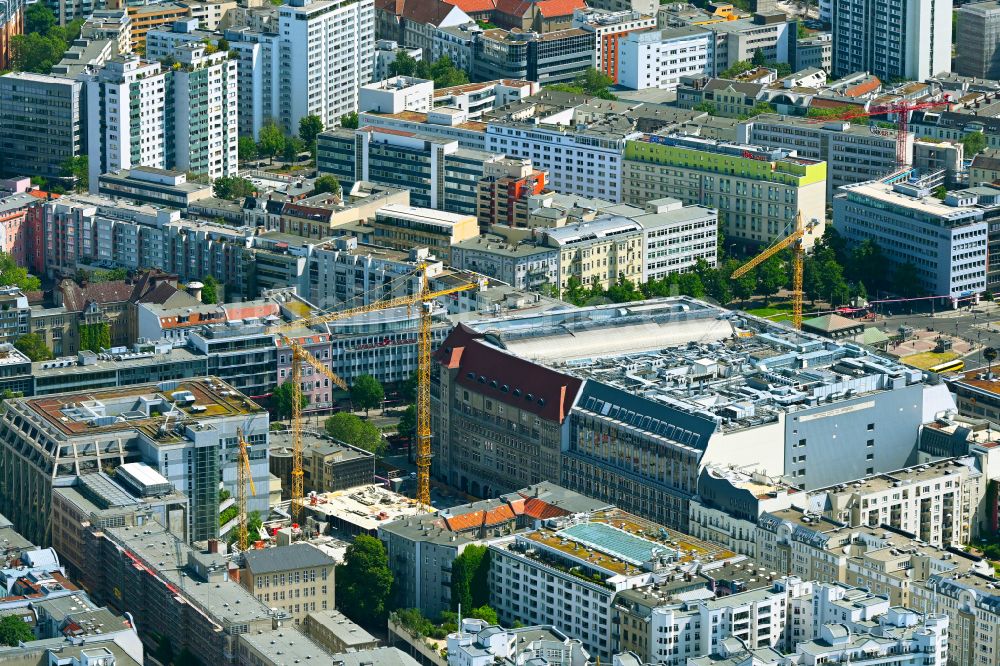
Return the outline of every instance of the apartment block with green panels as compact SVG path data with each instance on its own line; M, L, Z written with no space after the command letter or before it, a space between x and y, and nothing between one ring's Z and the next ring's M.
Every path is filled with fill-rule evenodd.
M805 242L808 246L823 233L826 215L826 162L796 157L793 151L727 143L686 135L648 136L627 142L623 162L623 195L626 203L641 205L650 200L671 197L679 199L686 204L702 205L719 210L719 222L729 243L747 246L767 245L787 235L794 227L796 217L801 214L805 222L815 221L816 225Z

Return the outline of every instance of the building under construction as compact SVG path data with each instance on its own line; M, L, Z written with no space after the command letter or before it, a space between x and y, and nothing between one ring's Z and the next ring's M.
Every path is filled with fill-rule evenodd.
M6 401L0 428L0 511L12 517L17 530L39 545L51 545L52 487L73 486L79 476L114 473L127 463L145 462L151 474L122 475L122 480L144 486L164 480L187 497L190 504L186 528L188 541L203 541L219 534L220 481L235 496L239 450L237 429L241 427L248 443L251 473L261 493L248 499L248 510L267 513L269 478L267 455L268 412L217 378L209 377Z

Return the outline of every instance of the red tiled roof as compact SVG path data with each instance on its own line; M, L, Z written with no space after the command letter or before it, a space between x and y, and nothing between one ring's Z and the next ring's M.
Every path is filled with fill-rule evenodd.
M541 0L536 3L538 9L542 16L548 18L566 16L572 15L575 9L587 7L584 0Z
M458 368L457 380L458 384L506 404L514 405L549 421L563 422L582 384L581 380L509 354L478 339L483 336L461 324L452 331L437 352L436 359L453 369ZM461 353L454 353L461 348Z
M536 519L545 519L569 515L567 511L535 497L528 497L525 502L524 514Z
M279 312L278 304L272 303L245 305L237 304L229 304L224 306L228 320L241 320L251 318L263 318L272 315L278 316Z
M503 523L512 520L516 518L515 512L508 505L503 505L486 512L484 519L484 523L488 526Z
M449 517L445 519L446 524L449 529L453 531L463 531L477 527L482 524L483 511L475 511L460 515Z
M395 12L400 16L414 22L438 26L457 6L441 0L411 0L404 3L401 11Z
M458 7L463 11L467 13L478 13L492 11L496 5L495 0L445 0L445 1Z

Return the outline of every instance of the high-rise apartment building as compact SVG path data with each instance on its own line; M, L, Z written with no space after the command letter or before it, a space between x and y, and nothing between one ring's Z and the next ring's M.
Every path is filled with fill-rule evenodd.
M134 167L173 168L207 174L213 178L233 175L237 168L237 63L222 52L211 52L207 44L200 41L177 41L163 47L164 57L172 57L177 65L165 71L160 63L143 60L134 55L116 56L95 72L82 74L83 96L87 110L86 152L89 156L89 176L92 192L97 190L100 175Z
M833 74L839 76L858 71L868 71L884 80L904 78L921 81L936 74L949 71L951 67L952 0L839 0L832 5L833 45Z
M81 86L80 82L64 78L25 72L17 72L0 76L0 154L4 155L0 163L0 171L16 175L32 174L48 178L62 176L62 162L81 153L82 144L80 94Z
M87 111L85 152L88 156L89 181L96 190L100 174L141 165L163 168L168 165L168 143L173 139L173 122L167 115L169 90L168 73L162 71L160 63L144 61L134 55L112 57L99 71L80 76L84 83L83 98Z
M275 117L287 132L297 132L300 118L309 115L318 115L326 128L338 125L342 116L357 110L359 88L370 81L374 60L374 5L372 0L294 0L279 8L279 70L276 77L264 83L277 89L278 108Z
M175 57L180 67L173 72L173 116L181 122L175 122L174 158L171 165L179 170L209 175L212 179L236 174L238 163L237 62L229 58L228 52L210 52L205 43L183 45L177 48Z
M1000 3L996 0L985 2L977 2L959 7L956 12L957 32L960 37L956 43L956 52L952 62L952 71L960 75L981 78L996 79L1000 78Z

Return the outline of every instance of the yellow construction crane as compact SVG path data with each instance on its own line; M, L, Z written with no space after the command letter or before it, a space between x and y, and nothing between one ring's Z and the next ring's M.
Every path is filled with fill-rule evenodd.
M279 335L290 344L292 351L292 411L293 457L291 500L292 515L298 518L304 499L301 406L301 388L302 362L307 362L345 390L348 388L346 383L300 345L288 337L287 330L310 327L386 309L417 306L421 308L418 344L417 437L418 501L426 505L430 503L429 478L431 458L430 397L431 317L430 302L437 298L477 288L479 283L466 283L431 292L425 275L420 294L378 300L370 304L306 318L272 328L271 332Z
M730 279L738 279L746 274L784 249L791 247L793 258L793 284L792 293L793 313L792 322L795 329L801 329L802 321L803 297L803 270L804 250L802 241L806 233L810 234L815 223L811 222L807 225L803 225L801 213L796 217L795 228L789 235L778 241L738 268L730 275Z
M245 551L249 548L248 527L248 516L247 505L248 501L247 488L249 486L253 495L256 495L256 489L253 481L248 451L248 446L242 428L237 429L239 448L239 460L237 466L237 494L238 512L238 542L241 551Z

